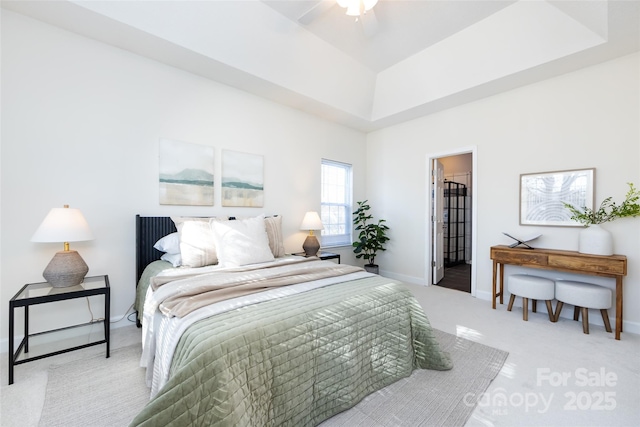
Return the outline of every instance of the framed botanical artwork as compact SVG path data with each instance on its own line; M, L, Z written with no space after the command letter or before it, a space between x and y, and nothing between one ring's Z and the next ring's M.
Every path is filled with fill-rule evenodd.
M577 222L571 219L572 213L565 207L564 202L579 208L585 207L593 209L594 201L594 190L595 168L582 169L525 174L520 175L520 225L560 226L582 226Z
M264 167L262 155L251 154L227 150L222 150L222 169L221 190L222 206L235 207L263 207L264 201L264 194L263 173Z
M181 205L212 206L214 202L214 147L161 138L159 144L159 200L161 205Z

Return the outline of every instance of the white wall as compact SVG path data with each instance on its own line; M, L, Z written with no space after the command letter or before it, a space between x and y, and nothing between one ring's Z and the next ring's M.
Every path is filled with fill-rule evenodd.
M283 213L287 251L299 250L305 235L296 229L306 209L319 209L319 161L323 157L354 164L354 200L370 199L375 217L386 218L391 229L388 250L378 255L382 270L418 283L424 282L426 223L426 159L429 154L471 146L477 146L477 296L488 297L491 280L490 246L507 242L500 231L540 231L539 246L577 250L578 228L526 227L518 226L518 178L521 173L590 167L596 167L596 201L610 195L620 201L630 180L640 186L639 53L366 135L138 56L2 10L2 108L0 306L5 314L9 299L23 284L41 280L41 272L60 245L31 243L29 239L50 208L67 204L82 209L97 239L72 245L87 261L91 274L110 274L113 319L121 317L134 300L134 215ZM221 148L265 155L265 209L221 208L218 189L214 207L170 207L158 205L158 140L161 136L216 147L217 177ZM625 219L604 225L614 234L616 252L628 255L629 267L625 291L625 331L640 330L640 219ZM33 310L33 330L88 320L89 313L83 300L41 306ZM0 315L0 339L5 350L7 314ZM349 247L341 251L343 262L354 262ZM92 303L97 317L100 303Z
M640 186L640 54L637 53L542 82L371 133L367 137L367 193L376 217L385 218L391 229L388 249L376 259L386 273L419 283L425 282L427 216L425 212L427 193L427 156L472 145L477 147L477 179L474 196L478 202L477 239L477 296L490 299L492 263L489 257L489 246L508 243L501 231L544 234L535 243L540 247L577 250L579 227L520 227L518 219L519 175L525 173L596 167L595 197L598 204L608 195L621 203L627 190L627 181ZM624 300L625 331L640 331L640 223L639 217L604 224L614 237L615 251L628 257L628 275L625 279ZM587 280L613 287L612 279L583 277ZM561 274L537 270L537 274L556 276Z
M320 209L320 162L323 157L353 164L355 200L363 199L365 194L365 135L361 133L147 59L4 10L2 14L2 72L1 245L0 304L4 313L10 298L26 283L42 281L41 272L61 245L30 242L31 236L50 209L67 204L82 210L96 236L94 241L72 243L90 267L89 275L108 274L111 282L111 313L114 320L122 316L134 301L135 277L134 214L154 215L283 214L285 243L287 251L299 251L305 236L298 228L305 211ZM216 147L216 192L214 207L160 206L158 200L158 139L163 137ZM222 208L220 204L219 177L221 148L264 155L265 175L265 205L263 209ZM33 307L32 312L32 331L87 321L90 317L84 301L77 300ZM7 314L3 314L0 321L0 339L6 352ZM344 262L355 262L351 249L341 250ZM96 318L101 316L100 300L91 301Z

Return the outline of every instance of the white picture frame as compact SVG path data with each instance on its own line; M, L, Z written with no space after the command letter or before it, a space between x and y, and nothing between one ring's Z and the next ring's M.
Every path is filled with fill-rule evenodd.
M571 219L572 213L565 207L564 203L568 203L578 208L586 207L592 209L594 204L594 192L595 168L581 169L524 174L520 174L520 225L557 226L582 226L581 224Z

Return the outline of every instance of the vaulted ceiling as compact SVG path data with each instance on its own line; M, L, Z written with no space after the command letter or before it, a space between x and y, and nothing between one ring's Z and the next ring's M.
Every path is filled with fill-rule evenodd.
M465 103L637 51L640 47L640 2L596 0L567 1L537 0L380 0L373 10L357 19L350 17L332 0L88 1L2 1L3 8L14 11L211 79L366 132Z

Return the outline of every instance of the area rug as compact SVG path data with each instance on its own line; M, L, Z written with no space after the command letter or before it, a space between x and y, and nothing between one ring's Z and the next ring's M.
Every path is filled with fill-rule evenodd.
M465 339L434 329L435 334L443 350L450 352L453 363L453 369L449 371L415 370L410 377L398 381L368 396L354 407L329 419L319 426L324 427L347 427L360 426L373 427L464 426L475 408L475 403L500 371L508 355L507 352Z
M451 354L454 366L450 371L417 370L409 377L401 380L367 397L353 408L335 416L321 424L322 427L360 426L375 427L404 426L463 426L473 411L476 398L485 390L501 369L509 353L440 331L434 330L443 349ZM110 359L106 359L103 355L50 367L44 407L40 423L40 427L57 426L72 427L76 426L109 427L127 426L148 401L149 391L145 385L143 369L138 365L141 352L140 344L112 351Z
M145 383L145 370L139 366L142 351L140 343L130 346L112 350L109 358L105 358L104 354L59 365L52 365L48 371L48 381L43 409L39 427L60 426L70 427L75 426L108 427L127 426L137 413L141 411L149 400L149 390Z

